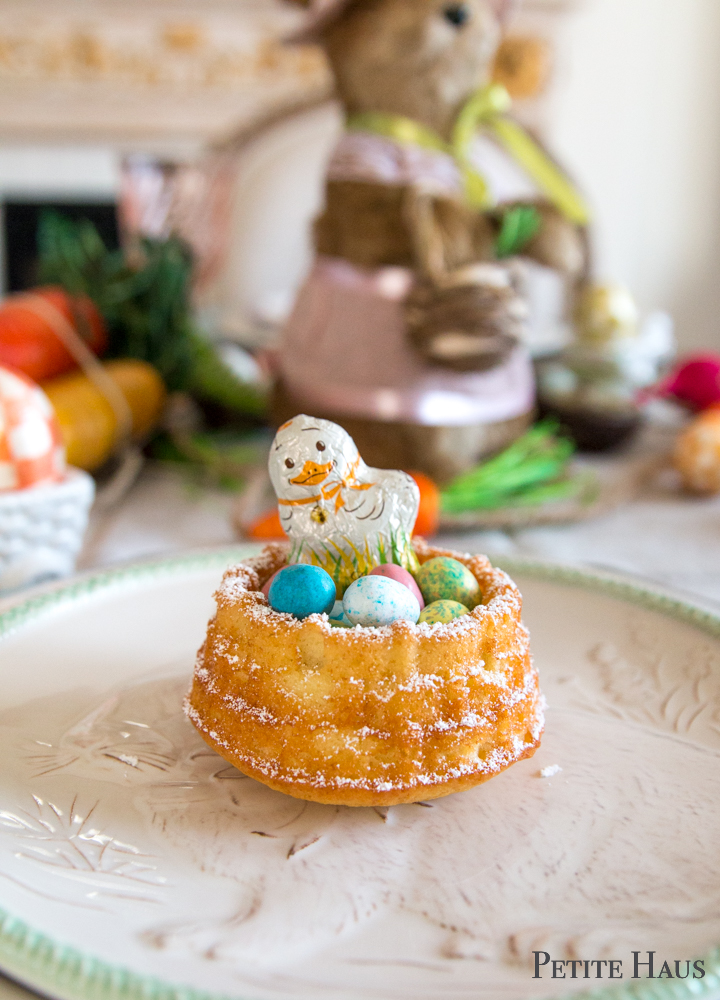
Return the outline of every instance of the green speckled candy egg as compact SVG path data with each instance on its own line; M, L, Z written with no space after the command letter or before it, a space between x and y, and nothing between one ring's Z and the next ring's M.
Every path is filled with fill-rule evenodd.
M426 605L421 614L418 623L425 623L429 624L442 623L448 623L469 613L469 609L461 603L449 600L439 600Z
M470 610L481 602L482 596L478 582L470 570L457 560L449 557L436 557L424 563L415 576L426 604L430 604L437 601L447 601L458 602Z

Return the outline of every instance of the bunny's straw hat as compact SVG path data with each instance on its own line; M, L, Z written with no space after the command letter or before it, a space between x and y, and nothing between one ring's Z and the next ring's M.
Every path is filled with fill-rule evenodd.
M290 0L295 4L307 9L307 19L301 27L287 39L291 43L296 42L300 43L316 41L322 33L324 29L340 17L344 10L360 0ZM513 8L518 5L519 0L490 0L490 4L495 10L500 20L505 22ZM453 1L448 0L449 4Z

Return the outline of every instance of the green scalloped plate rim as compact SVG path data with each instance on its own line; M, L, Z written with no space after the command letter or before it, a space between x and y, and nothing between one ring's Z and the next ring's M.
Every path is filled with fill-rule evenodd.
M216 994L168 983L101 961L54 940L0 908L0 970L29 987L63 1000L249 1000L253 998ZM0 640L20 627L78 599L138 581L199 570L224 567L259 550L259 545L243 545L137 563L90 574L17 601L0 614ZM500 558L493 561L505 571L541 580L583 587L661 613L720 639L720 616L666 593L627 580L610 573L590 571L559 564ZM565 1000L677 1000L707 1000L720 993L720 946L704 956L705 978L689 981L634 980L617 986L565 996Z

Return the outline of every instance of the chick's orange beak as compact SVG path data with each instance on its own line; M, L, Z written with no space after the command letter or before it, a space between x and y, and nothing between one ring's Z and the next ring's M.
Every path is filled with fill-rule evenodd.
M322 465L310 461L306 461L301 472L294 478L289 480L290 483L296 485L311 486L318 485L326 479L333 466L331 462Z

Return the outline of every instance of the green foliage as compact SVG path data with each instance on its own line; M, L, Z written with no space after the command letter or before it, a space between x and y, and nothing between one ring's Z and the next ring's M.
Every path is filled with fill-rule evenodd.
M509 208L503 215L500 230L495 242L495 254L498 259L503 259L521 253L527 244L539 231L541 224L540 214L536 208L530 205L520 205Z
M169 389L186 391L200 399L211 401L254 417L263 417L267 408L264 393L255 386L239 380L218 356L212 345L195 326L190 301L192 258L189 248L178 238L142 240L132 260L121 250L109 251L89 220L74 222L53 212L42 215L38 233L40 276L42 283L62 285L70 294L86 294L94 301L106 322L110 338L109 356L138 358L149 362L157 368Z
M575 449L571 441L557 435L557 424L550 420L539 423L502 452L452 481L441 493L441 507L444 512L454 514L483 509L494 509L511 505L533 505L567 498L577 494L585 483L581 476L569 477L567 473L569 460Z
M413 573L419 569L419 563L412 546L410 537L402 528L388 535L378 534L374 549L367 538L359 549L348 536L342 536L343 546L331 538L315 547L305 539L295 542L290 557L290 561L305 561L309 559L311 563L324 569L333 578L340 598L349 585L358 578L368 575L375 566L389 562L393 562Z
M215 486L231 492L239 492L247 483L247 471L265 463L270 440L264 431L239 432L228 429L224 430L196 431L184 434L161 433L150 445L150 456L160 461L170 462L186 468L198 484Z

